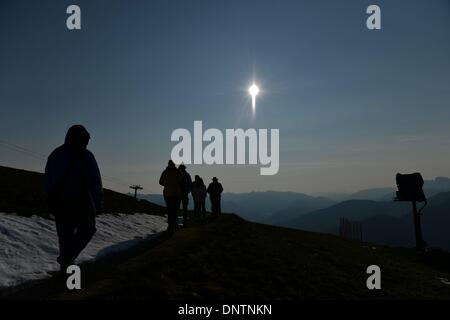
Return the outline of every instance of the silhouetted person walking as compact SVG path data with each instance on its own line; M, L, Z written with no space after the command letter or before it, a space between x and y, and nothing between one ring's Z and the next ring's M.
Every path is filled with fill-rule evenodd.
M97 163L93 154L86 149L90 138L88 131L82 125L73 125L67 132L64 144L53 151L48 158L45 170L44 184L48 199L49 211L54 214L59 244L59 256L57 260L64 272L69 265L75 264L75 260L87 245L96 231L95 224L96 211L101 208L103 200L103 191L100 173Z
M223 192L223 188L216 177L212 178L213 182L208 185L207 192L209 193L211 204L211 210L213 214L213 216L218 217L221 213L221 193Z
M168 229L167 229L169 237L172 237L178 225L177 217L178 211L180 207L181 195L181 190L182 176L180 172L176 167L173 161L169 159L168 165L161 175L159 182L164 188L163 193L168 213Z
M181 196L181 200L183 208L183 226L187 226L188 215L189 193L191 192L192 186L192 180L190 175L186 170L186 166L182 164L178 167L182 177L181 188L182 193Z
M196 175L192 187L192 194L194 202L194 212L197 216L201 212L203 216L203 218L206 218L206 214L205 201L207 194L207 190L202 178L200 176Z

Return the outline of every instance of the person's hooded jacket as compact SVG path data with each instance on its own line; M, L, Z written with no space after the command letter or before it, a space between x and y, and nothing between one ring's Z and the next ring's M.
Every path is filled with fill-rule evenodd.
M53 151L48 158L45 170L44 186L46 194L58 193L60 203L65 207L69 207L90 204L97 209L101 208L103 203L103 190L100 172L95 157L90 151L86 149L90 136L86 129L80 125L75 125L70 128L66 134L65 143Z
M168 165L162 173L159 182L160 185L164 187L163 194L166 197L181 197L182 193L182 175L180 171L173 165Z

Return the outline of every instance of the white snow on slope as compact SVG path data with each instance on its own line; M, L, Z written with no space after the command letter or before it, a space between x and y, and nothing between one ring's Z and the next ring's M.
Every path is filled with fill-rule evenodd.
M16 285L29 280L49 277L48 271L54 271L59 269L56 259L58 255L58 245L54 221L35 216L28 218L10 214L0 213L0 287ZM76 261L78 263L94 259L114 251L123 250L148 237L163 231L168 227L165 217L142 214L127 215L123 214L105 214L97 217L96 227L97 231L90 243L81 254Z

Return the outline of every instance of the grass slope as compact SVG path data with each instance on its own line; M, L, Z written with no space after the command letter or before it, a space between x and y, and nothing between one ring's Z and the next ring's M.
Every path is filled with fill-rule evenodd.
M0 166L0 212L13 213L17 213L21 215L28 216L35 214L42 215L46 215L48 211L46 205L46 199L43 190L43 174L29 171ZM165 208L144 200L139 201L135 201L133 197L110 190L104 188L104 205L103 212L122 213L132 213L137 212L153 214L164 214Z
M170 240L163 236L143 243L133 249L82 267L83 273L82 291L68 292L63 291L64 279L53 278L21 289L9 298L70 299L191 299L217 300L228 299L450 299L450 286L442 283L438 277L450 279L448 255L443 253L417 253L411 250L401 250L342 239L336 236L313 233L247 222L234 215L224 215L218 219L196 224L180 231ZM374 263L382 268L382 290L369 291L366 287L366 268Z

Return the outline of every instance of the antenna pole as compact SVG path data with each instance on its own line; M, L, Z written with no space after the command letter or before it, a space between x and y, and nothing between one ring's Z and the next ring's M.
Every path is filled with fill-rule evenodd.
M129 187L134 190L134 197L136 201L137 199L137 190L143 190L142 186L138 185L133 185Z

